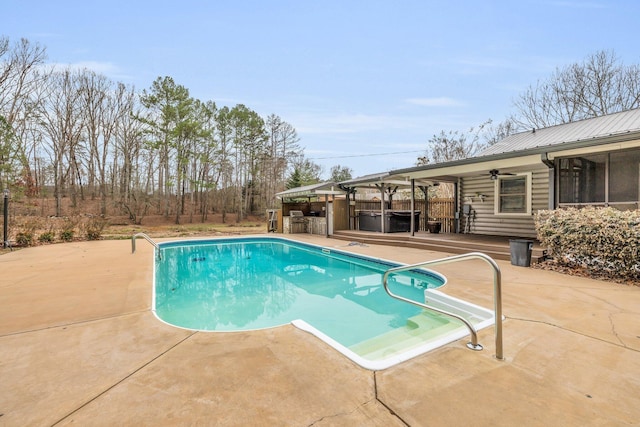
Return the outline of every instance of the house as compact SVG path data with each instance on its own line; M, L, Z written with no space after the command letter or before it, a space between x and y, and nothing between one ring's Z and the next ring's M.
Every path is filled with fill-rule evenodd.
M539 210L573 206L611 206L623 209L638 209L640 205L640 109L634 109L595 118L514 134L489 147L476 157L454 161L396 170L377 176L378 182L389 181L451 183L455 186L457 221L456 231L477 234L530 237L536 237L533 214Z
M394 170L365 176L338 183L322 183L314 186L288 190L278 194L281 198L307 197L329 191L325 197L346 194L346 200L331 204L341 208L331 212L337 226L325 226L325 235L332 235L334 230L358 229L358 212L354 213L355 191L378 190L380 203L379 214L381 232L388 232L385 222L393 197L400 188L410 188L411 200L409 211L414 211L414 202L418 189L426 196L429 188L448 182L454 187L455 201L455 225L446 229L453 232L483 235L536 238L534 215L537 211L564 207L597 206L610 206L622 209L640 209L640 108L599 117L514 134L489 147L477 156L466 159ZM413 234L417 230L414 215L409 215L410 222L406 227ZM329 211L329 199L323 200Z

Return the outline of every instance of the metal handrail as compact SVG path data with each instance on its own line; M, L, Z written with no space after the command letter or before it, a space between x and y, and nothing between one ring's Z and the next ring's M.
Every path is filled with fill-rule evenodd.
M132 237L132 254L135 253L136 249L136 239L137 237L141 237L143 238L153 245L157 251L158 257L160 260L161 258L161 254L159 245L145 233L139 232L141 233L134 234Z
M457 314L448 312L395 294L390 291L388 285L388 276L391 274L422 267L445 264L472 259L480 259L488 263L494 269L494 301L495 323L495 340L496 352L495 357L499 360L504 360L503 352L502 331L502 308L501 275L500 268L492 258L485 254L477 252L473 252L467 254L457 255L445 258L392 268L388 270L384 273L383 280L384 287L387 293L393 298L419 306L425 309L437 312L457 319L463 322L470 331L471 337L471 342L467 343L467 347L474 350L482 350L482 346L477 341L477 332L474 326L466 319Z

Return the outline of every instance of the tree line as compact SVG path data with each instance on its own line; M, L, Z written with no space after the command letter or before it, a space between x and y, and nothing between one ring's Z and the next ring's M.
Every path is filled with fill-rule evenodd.
M263 117L245 105L219 106L213 101L202 101L191 96L188 89L168 77L158 77L149 88L137 93L134 88L87 69L57 68L46 65L46 48L23 38L15 44L4 36L0 41L0 187L10 189L17 196L52 196L55 200L55 216L64 215L62 199L68 197L72 208L89 199L98 201L100 214L126 213L137 223L147 214L161 214L179 223L183 216L205 220L210 212L234 213L238 222L250 213L260 213L276 204L275 194L285 189L292 175L296 185L319 181L321 168L305 158L295 128L275 114Z
M137 223L147 214L161 214L179 223L183 216L204 221L211 212L235 214L237 221L276 205L276 192L320 181L321 167L305 157L295 128L275 114L263 117L245 105L219 106L213 101L202 101L191 96L188 89L168 77L158 77L148 88L141 91L88 69L56 68L46 64L46 48L24 39L12 44L7 37L0 37L0 187L10 189L15 196L54 197L56 216L65 215L62 199L67 198L72 209L88 200L97 201L101 215L124 213ZM530 86L514 100L515 113L496 125L490 120L465 132L444 130L428 140L425 154L417 159L417 165L472 157L487 146L517 131L571 122L640 106L640 66L622 64L613 51L599 51L580 62L558 69L547 79ZM351 169L337 165L331 169L331 178L336 181L351 179Z

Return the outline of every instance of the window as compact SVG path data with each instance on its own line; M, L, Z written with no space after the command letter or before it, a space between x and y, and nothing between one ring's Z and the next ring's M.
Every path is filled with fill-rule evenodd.
M611 153L609 157L609 194L608 201L611 203L640 201L639 177L640 151L627 151L621 152Z
M594 205L606 206L611 205L623 209L637 209L640 204L640 149L628 150L597 154L591 154L578 157L560 158L555 160L557 175L557 200L558 206L571 206Z
M581 157L559 159L559 203L584 204L601 203L605 201L605 185L606 167L607 155L599 154L601 155L589 155Z
M531 173L523 174L498 176L495 182L495 205L494 209L496 215L503 215L507 216L512 215L531 215Z

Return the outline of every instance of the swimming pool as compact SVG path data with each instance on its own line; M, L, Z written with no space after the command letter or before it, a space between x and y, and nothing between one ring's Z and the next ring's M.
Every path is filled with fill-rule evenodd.
M262 329L290 323L317 336L365 368L382 369L467 335L467 329L458 321L391 298L382 287L382 276L385 271L400 264L275 237L253 237L169 242L159 244L160 256L155 265L153 310L159 319L174 326L203 331L236 331ZM391 277L390 288L394 293L421 302L428 298L429 302L463 315L478 329L492 324L493 312L447 296L436 290L447 282L441 274L427 270L411 270Z

